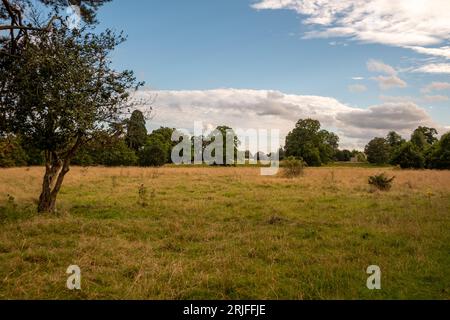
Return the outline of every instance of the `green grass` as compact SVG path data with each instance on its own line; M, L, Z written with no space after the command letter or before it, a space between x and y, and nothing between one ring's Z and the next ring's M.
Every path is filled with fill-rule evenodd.
M307 169L304 177L290 180L279 177L261 177L257 168L181 168L147 169L124 168L110 169L76 169L70 173L59 199L58 216L34 214L34 201L38 191L42 169L34 168L29 171L18 169L0 171L0 189L6 195L0 198L0 298L9 299L312 299L450 299L450 173L423 171L414 172L394 171L397 177L392 191L384 193L370 190L366 178L380 169L348 168L329 168ZM82 291L74 292L65 289L68 265L79 265L82 273ZM380 265L382 273L382 290L370 291L366 287L368 265ZM142 183L146 189L145 206L140 205L138 190ZM13 201L7 199L6 194L14 195Z

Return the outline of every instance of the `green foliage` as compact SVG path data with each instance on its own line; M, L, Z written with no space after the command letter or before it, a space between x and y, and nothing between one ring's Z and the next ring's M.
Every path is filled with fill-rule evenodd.
M374 164L385 164L389 162L390 154L390 147L386 139L382 138L373 138L368 144L365 148L365 153L367 157L368 162Z
M0 138L0 167L12 167L23 166L27 165L28 158L26 153L23 149L18 138L10 136L5 138Z
M391 148L396 148L400 146L404 143L406 142L399 134L394 131L390 131L392 132L389 132L386 139Z
M168 154L169 146L158 136L150 137L145 145L139 152L139 164L142 166L153 166L157 167L162 166L168 162Z
M390 162L395 165L400 165L400 167L405 169L410 168L423 169L425 166L425 158L421 151L420 151L416 145L411 142L407 142L400 146L394 153Z
M283 170L283 175L288 178L294 178L303 175L305 165L302 159L296 159L296 158L291 156L291 157L286 158L283 162L282 166Z
M142 112L136 109L132 114L130 118L126 122L127 127L126 142L129 147L137 152L146 143L147 137L146 121Z
M347 162L351 161L352 156L352 152L348 150L338 150L335 155L335 160L338 161L343 162Z
M411 142L416 143L417 147L423 148L427 145L432 145L439 140L436 137L438 133L436 129L434 128L425 127L419 126L414 132L411 139Z
M383 173L369 177L369 184L382 191L388 191L392 188L392 184L395 178L395 177L388 178L385 173Z
M330 162L334 157L338 147L338 143L339 139L336 135L325 130L320 130L321 125L319 121L310 119L300 119L293 130L287 135L285 148L286 156L292 156L303 159L309 166L318 166Z
M450 132L443 135L438 143L434 144L427 154L427 159L428 167L435 169L450 169Z

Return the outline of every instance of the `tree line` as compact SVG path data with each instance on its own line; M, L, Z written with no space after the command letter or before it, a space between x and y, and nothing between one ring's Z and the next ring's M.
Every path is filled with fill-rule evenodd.
M385 138L375 137L366 146L364 151L339 149L339 137L334 133L322 129L319 121L311 119L301 119L296 124L294 129L287 135L285 145L278 150L278 157L281 161L287 157L292 157L302 160L307 166L319 166L333 162L366 162L378 165L396 165L402 168L428 169L450 169L450 132L437 139L437 129L419 126L412 134L409 140L404 139L397 133L393 131L388 133ZM176 129L166 127L162 127L149 133L146 128L146 120L142 112L135 110L129 119L123 121L124 130L123 134L111 137L108 133L98 134L95 140L83 145L71 161L72 165L87 166L160 166L172 163L171 158L172 150L178 142L172 140L172 136ZM45 156L29 140L26 136L18 135L11 135L0 138L0 167L45 165ZM253 154L248 150L242 151L238 149L241 142L235 137L234 146L235 160L241 152L244 159L259 161L269 160L271 155L260 151ZM196 156L194 152L194 143L200 143L202 152L208 145L210 137L196 137L191 138L191 157L193 161ZM227 130L233 130L227 126L220 126L216 128L225 138ZM224 142L224 154L227 146Z

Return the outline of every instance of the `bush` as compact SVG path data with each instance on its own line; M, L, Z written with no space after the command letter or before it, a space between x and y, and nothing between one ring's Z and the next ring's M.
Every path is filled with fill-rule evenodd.
M391 189L393 181L394 181L395 177L388 178L384 173L381 173L381 174L369 177L369 185L371 185L382 191L387 191Z
M304 164L303 160L296 159L296 158L291 156L291 157L286 158L286 159L283 164L283 175L286 177L290 178L294 178L299 176L303 174L304 168Z

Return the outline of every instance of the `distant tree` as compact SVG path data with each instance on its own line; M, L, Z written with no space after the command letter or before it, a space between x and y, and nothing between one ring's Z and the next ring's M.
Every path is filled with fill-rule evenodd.
M240 142L236 134L232 128L224 125L216 127L215 131L220 133L223 143L223 156L222 165L229 165L236 164L238 153L238 149ZM232 155L229 155L229 158L227 158L227 149L228 139L232 139L233 143L231 147L233 150ZM212 134L206 140L206 144L214 142L215 138ZM215 156L215 153L213 152L212 156Z
M415 130L411 137L411 142L414 146L420 150L424 151L430 146L425 135L422 131L418 130Z
M352 156L353 156L351 151L347 150L338 150L335 155L335 157L336 161L343 162L347 162L351 161Z
M435 128L424 127L420 126L414 131L412 138L412 140L414 139L416 135L420 136L421 138L423 134L423 138L424 137L426 142L428 145L432 145L439 140L435 137L439 134ZM416 144L416 145L420 147L420 145ZM411 142L415 143L414 142L414 141Z
M123 139L116 139L114 142L110 143L104 148L101 151L96 157L95 162L102 165L107 166L133 166L137 164L138 159L133 149L129 148Z
M129 147L134 150L137 151L146 143L147 137L146 121L144 116L142 112L138 110L134 110L130 118L126 122L127 131L125 139L128 146Z
M427 157L427 164L429 168L438 169L450 169L450 132L443 135L438 143L434 144L430 150Z
M278 156L280 161L284 160L286 158L285 154L285 150L284 149L280 147L278 151Z
M319 166L332 160L337 150L339 138L336 135L325 130L320 130L321 125L319 121L310 119L300 119L293 130L287 135L285 148L286 156L293 156L297 158L302 159L310 166Z
M172 141L172 136L173 134L176 130L173 128L163 127L158 128L160 129L155 130L150 134L150 138L154 137L158 137L158 138L165 146L166 151L167 149L166 160L167 163L172 163L171 159L171 155L173 147L177 145L178 142L174 141Z
M425 166L425 158L422 152L411 142L408 142L401 145L394 153L392 157L391 163L396 165L400 165L400 167L405 169L410 168L423 169Z
M142 166L153 166L157 167L162 166L168 162L168 145L163 142L162 140L155 137L148 140L144 146L139 152L139 164Z
M27 165L27 155L23 149L21 145L20 140L16 137L12 136L8 136L4 138L0 138L0 167L6 168L10 167L23 166Z
M391 148L396 148L400 146L404 143L406 142L399 134L394 131L390 131L392 132L389 132L386 139Z
M252 159L253 157L252 153L248 150L246 150L245 153L245 159Z
M263 152L259 151L261 152L257 152L254 156L254 160L259 161L265 161L269 160L269 159L268 155Z
M85 166L98 165L107 166L132 166L138 163L136 154L134 150L128 147L123 137L111 137L106 133L98 133L96 139L90 141L86 144L82 146L73 159L71 164Z
M369 163L378 164L384 164L388 163L390 155L390 146L386 139L382 138L373 138L375 139L371 140L365 148L365 154L367 155L367 159Z

